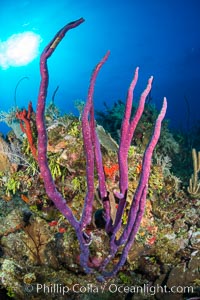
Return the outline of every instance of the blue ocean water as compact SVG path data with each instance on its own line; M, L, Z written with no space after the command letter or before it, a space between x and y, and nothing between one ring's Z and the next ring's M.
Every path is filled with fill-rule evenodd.
M108 49L111 51L110 57L100 72L96 85L95 96L95 108L99 110L103 109L103 101L110 105L119 99L125 101L127 90L136 67L140 66L139 79L135 93L135 101L137 101L140 94L145 87L149 77L153 74L154 80L151 95L153 103L160 109L164 95L168 100L168 108L167 117L173 127L180 129L186 129L194 123L200 120L200 20L199 16L200 8L200 0L128 0L122 1L88 0L34 1L9 0L1 1L0 22L0 111L9 111L14 105L14 93L17 82L24 77L29 77L21 82L17 90L17 104L18 108L27 107L31 99L35 110L36 106L40 80L39 65L39 55L52 38L64 25L81 17L85 19L84 23L69 32L49 60L49 68L50 76L47 102L50 102L54 90L59 84L59 89L56 95L55 104L64 112L78 113L74 107L74 101L78 99L85 100L92 70ZM37 56L27 64L19 66L9 64L5 55L6 42L12 35L31 31L41 37ZM14 57L18 50L20 58L25 55L23 50L29 45L25 44L22 49L12 48ZM10 129L1 121L0 132L5 133Z

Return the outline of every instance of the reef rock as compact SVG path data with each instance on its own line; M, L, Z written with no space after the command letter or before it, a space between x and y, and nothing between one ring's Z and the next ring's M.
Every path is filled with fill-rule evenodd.
M188 294L198 292L195 286L196 285L195 283L199 282L200 278L199 267L200 269L200 255L199 251L195 251L192 255L192 256L188 264L185 262L174 267L170 272L170 273L165 276L160 277L154 284L155 285L157 284L161 286L164 284L168 288L168 294L158 293L156 299L163 300L176 300L185 299L184 295ZM186 288L184 292L184 287L190 287L190 289L191 290L186 290ZM177 288L177 292L176 294L174 288ZM170 290L175 292L173 293L169 293ZM191 287L194 287L192 291ZM198 298L193 298L196 299Z
M0 172L5 172L9 171L11 167L11 163L9 159L9 146L7 142L1 137L3 136L0 136Z
M196 249L200 250L200 231L195 231L197 232L193 232L191 237L190 242L193 248Z

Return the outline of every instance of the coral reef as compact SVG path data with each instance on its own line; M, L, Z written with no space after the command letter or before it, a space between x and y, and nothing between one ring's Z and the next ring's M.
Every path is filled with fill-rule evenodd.
M87 287L88 283L101 289L103 284L97 282L93 275L84 275L79 263L79 246L74 230L67 221L55 208L47 197L42 180L38 171L34 173L34 168L20 165L14 175L15 181L20 182L20 187L16 189L15 194L10 190L10 196L6 196L6 187L5 183L11 176L2 174L1 179L0 222L0 247L1 277L5 275L5 281L1 281L1 285L7 288L6 293L16 299L39 299L45 296L45 291L36 292L37 283L49 286L58 283L71 289L76 284ZM181 190L180 185L176 186L171 173L170 163L162 159L154 159L149 182L149 188L145 213L133 246L130 250L125 264L118 275L112 279L106 280L104 294L84 293L68 293L63 296L59 293L49 294L49 299L67 299L82 299L94 297L102 299L125 298L126 293L110 292L108 287L121 286L143 286L152 283L170 288L174 284L193 287L193 292L184 292L177 294L178 299L183 299L190 296L199 295L198 283L199 277L198 269L199 265L199 225L200 201L196 199L188 199L188 194ZM83 206L86 186L85 173L85 158L81 130L78 135L76 128L80 128L81 122L76 118L69 115L70 126L60 125L59 120L55 120L56 125L49 132L48 146L49 145L48 159L52 169L59 169L61 172L55 172L55 179L57 187L65 198L77 219L81 216ZM128 158L129 166L129 192L127 196L127 204L122 217L123 227L127 222L127 218L132 199L132 194L136 189L140 175L143 153L135 146L130 146ZM92 264L106 256L109 250L109 238L101 228L96 227L94 217L87 230L93 232L93 241L90 246ZM116 167L117 153L109 151L101 145L103 156L103 164L108 168L105 172L107 183L107 188L110 193L117 188L119 177L119 171ZM96 191L93 206L94 213L102 209L102 204ZM34 162L30 151L25 146L22 150L27 161ZM111 213L113 220L116 213L116 206L115 199L111 199ZM9 269L2 266L7 266L6 259L15 268L12 277ZM27 283L33 286L33 291L27 294L25 288ZM41 249L38 249L38 233L43 237ZM184 275L176 282L181 267ZM146 299L147 295L139 294L137 299ZM157 299L163 299L164 294L156 293ZM120 251L113 263L117 263L120 255ZM67 117L59 117L68 124ZM61 141L65 141L65 146L61 145ZM36 258L37 251L41 258ZM97 177L94 186L98 185Z

